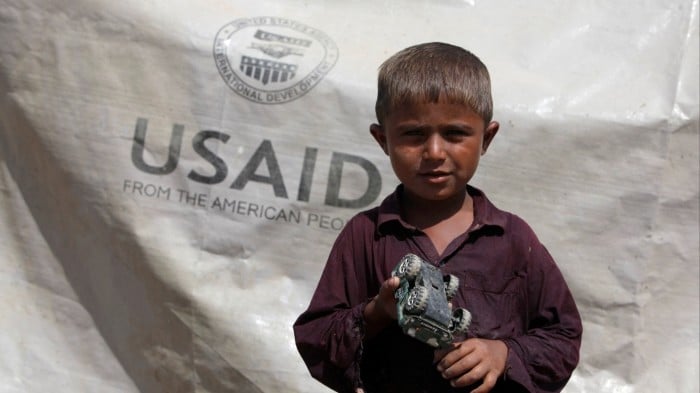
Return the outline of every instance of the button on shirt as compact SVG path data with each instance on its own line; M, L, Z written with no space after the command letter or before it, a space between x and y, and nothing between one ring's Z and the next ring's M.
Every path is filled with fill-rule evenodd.
M460 285L452 303L471 311L472 319L466 338L502 339L508 347L506 370L492 392L558 392L563 388L578 362L582 330L580 316L566 282L551 256L528 225L518 216L497 209L480 190L469 186L467 191L473 199L474 217L472 225L450 243L440 256L427 235L403 221L400 216L401 185L380 206L358 214L349 221L336 240L309 306L293 325L297 347L312 376L336 391L353 392L360 386L367 392L435 392L470 391L451 388L437 371L433 361L433 348L404 334L395 322L371 339L364 339L363 308L375 296L400 259L408 253L416 254L438 267L445 273L459 277Z

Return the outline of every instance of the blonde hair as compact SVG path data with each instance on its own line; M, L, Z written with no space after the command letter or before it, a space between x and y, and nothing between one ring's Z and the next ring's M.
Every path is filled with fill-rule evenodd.
M490 122L493 114L493 103L491 94L490 77L486 67L477 56L460 47L440 42L431 42L408 47L393 55L380 66L378 78L378 93L375 108L377 119L380 124L391 111L402 105L426 102L437 102L442 99L449 103L463 104L468 106L483 118L486 125Z

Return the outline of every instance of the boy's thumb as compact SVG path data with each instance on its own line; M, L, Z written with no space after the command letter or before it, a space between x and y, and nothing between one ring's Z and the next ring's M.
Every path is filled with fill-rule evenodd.
M395 289L394 290L398 288L400 284L400 280L398 277L394 276L395 277L391 277L388 283L391 289Z

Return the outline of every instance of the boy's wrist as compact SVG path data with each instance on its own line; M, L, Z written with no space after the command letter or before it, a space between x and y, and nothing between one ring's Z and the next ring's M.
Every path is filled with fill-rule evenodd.
M379 303L379 296L377 295L369 301L365 307L363 315L366 320L374 322L387 322L391 320L391 317L384 309Z
M370 338L376 334L389 324L392 320L391 316L378 304L378 296L374 296L365 306L363 312L363 317L365 324L365 329L366 337L370 337Z

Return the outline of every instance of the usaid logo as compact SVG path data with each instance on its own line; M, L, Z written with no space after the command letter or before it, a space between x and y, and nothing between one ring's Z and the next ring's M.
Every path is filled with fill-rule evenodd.
M220 74L226 83L233 91L251 101L266 104L276 104L288 102L304 95L320 82L335 64L338 58L338 49L333 41L324 33L316 29L288 19L273 17L256 17L235 20L223 26L216 35L213 51L215 62Z

